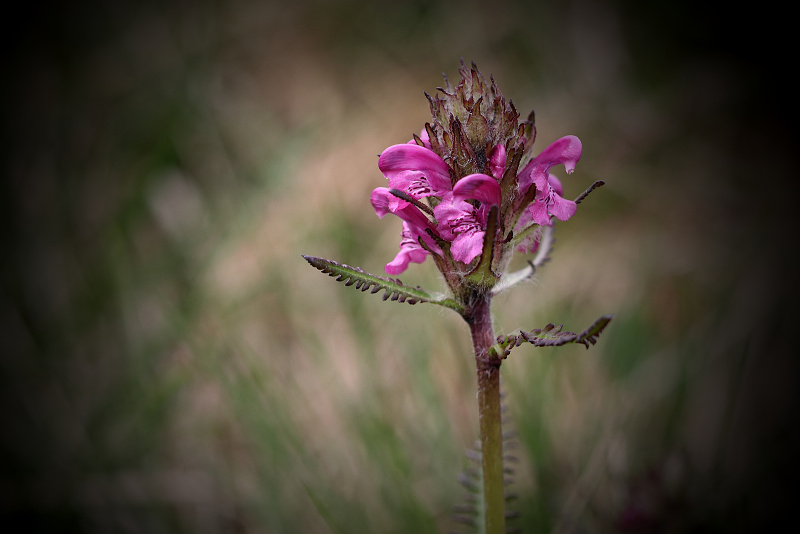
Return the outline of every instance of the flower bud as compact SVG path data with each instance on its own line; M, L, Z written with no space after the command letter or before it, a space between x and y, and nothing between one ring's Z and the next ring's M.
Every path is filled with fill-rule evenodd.
M519 115L512 102L506 101L492 77L488 83L474 63L469 69L462 61L459 71L461 82L454 89L445 76L446 85L434 96L426 95L430 103L432 120L426 127L431 149L447 162L455 175L450 177L454 185L461 177L473 174L492 174L489 164L490 153L497 146L501 144L509 155L508 163L519 165L519 159L511 156L519 151L523 151L532 144L536 132L531 120L519 122Z

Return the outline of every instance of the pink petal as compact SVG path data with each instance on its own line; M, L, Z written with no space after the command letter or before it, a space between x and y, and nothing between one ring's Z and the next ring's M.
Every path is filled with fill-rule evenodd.
M563 196L563 186L560 180L554 175L550 174L548 177L548 181L549 185L553 188L558 195Z
M548 184L551 189L548 204L548 210L550 214L556 216L559 220L566 221L577 212L577 204L573 201L562 198L563 192L563 187L559 179L555 176L551 174L548 178Z
M475 199L490 206L500 204L501 190L499 184L496 179L484 174L473 174L464 177L457 182L453 188L453 202L469 199Z
M385 266L385 271L389 274L399 274L406 270L409 262L419 263L423 263L430 250L437 254L441 255L441 250L424 230L405 221L403 221L402 238L400 245L400 250L392 262ZM419 241L420 238L424 240L429 249L423 248Z
M438 224L437 229L440 236L449 241L453 240L457 234L470 229L479 229L481 226L481 222L477 220L479 214L472 205L463 200L454 202L452 195L449 193L444 196L442 201L434 208L434 213Z
M464 215L464 210L460 207L453 204L450 198L446 198L434 208L435 217L438 223L437 230L442 237L448 241L452 241L454 237L451 226L451 222Z
M537 198L527 209L531 221L537 224L548 226L552 225L550 218L550 214L548 213L547 204L544 198Z
M568 135L554 142L535 158L540 161L540 165L548 165L548 169L559 164L563 164L570 175L573 171L581 156L582 150L582 143L576 136Z
M577 212L577 206L574 201L565 199L558 195L554 192L551 197L551 202L548 208L549 213L562 221L566 221Z
M452 243L450 251L454 259L460 262L467 264L471 262L476 257L481 254L483 246L483 242L485 234L482 230L477 232L465 233L456 236Z
M488 167L491 173L497 180L501 179L504 172L507 161L506 151L504 145L498 143L492 150L489 155Z
M430 149L410 143L390 146L380 155L378 166L386 178L390 180L390 186L399 189L406 189L403 185L421 178L427 181L432 189L432 194L439 195L439 192L447 191L451 188L449 168L445 162Z
M428 254L424 249L420 248L416 249L406 248L401 248L392 262L385 265L385 272L389 274L396 275L403 273L407 269L409 262L419 263L423 263Z
M371 204L379 218L383 218L388 213L394 213L409 203L391 194L388 188L382 187L378 187L373 190L370 197Z
M536 184L538 189L543 190L548 180L550 168L563 163L568 173L572 173L581 156L582 144L576 136L565 136L550 145L527 165L519 175L519 186L521 191L525 192L531 184Z
M429 219L415 206L397 197L390 192L388 188L380 187L373 190L370 200L379 218L383 218L388 213L393 213L403 220L420 227L431 227L432 225Z
M453 201L452 196L448 194L434 210L438 224L439 235L444 239L451 242L451 254L455 260L465 263L471 262L482 250L486 224L486 207L477 208L465 201Z

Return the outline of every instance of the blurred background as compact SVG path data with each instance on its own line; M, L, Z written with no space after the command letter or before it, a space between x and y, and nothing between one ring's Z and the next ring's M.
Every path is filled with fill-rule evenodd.
M797 405L798 363L794 348L797 226L790 216L796 144L786 16L681 3L586 0L534 2L300 0L296 2L227 1L28 4L3 18L2 155L0 214L3 240L0 303L0 508L3 525L23 524L23 532L250 533L448 532L463 491L457 480L478 430L469 332L458 316L432 306L389 303L335 283L306 264L300 254L327 257L379 274L398 249L400 220L378 220L369 203L369 191L384 184L376 156L389 145L405 142L430 119L427 100L446 75L456 83L460 57L490 74L523 115L536 109L538 151L565 134L580 136L585 150L575 173L561 178L572 199L597 179L606 181L558 231L553 258L531 283L495 300L497 334L556 323L578 332L603 313L617 316L595 347L516 348L503 368L509 415L516 434L513 524L526 532L761 532L788 518L797 471L798 425L789 423ZM443 290L433 264L412 265L402 278L407 283Z

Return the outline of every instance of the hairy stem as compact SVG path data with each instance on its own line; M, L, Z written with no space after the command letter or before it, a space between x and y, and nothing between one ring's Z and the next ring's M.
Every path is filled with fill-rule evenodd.
M493 331L490 311L491 295L485 294L476 299L465 316L470 328L476 361L478 385L479 417L483 481L485 534L505 534L505 503L503 469L503 451L501 417L500 372L501 359L490 356L489 348L496 342Z

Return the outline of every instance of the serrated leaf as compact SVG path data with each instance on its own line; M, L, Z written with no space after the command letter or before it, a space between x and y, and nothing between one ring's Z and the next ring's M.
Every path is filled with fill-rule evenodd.
M540 329L535 329L528 332L522 331L518 334L497 337L497 343L490 349L497 357L506 358L512 348L517 347L526 342L538 347L549 346L559 346L571 343L581 343L588 349L589 345L595 344L599 335L612 319L614 315L607 315L601 317L581 333L562 331L563 325L557 325L549 324Z
M415 287L406 286L398 279L384 278L367 273L360 268L350 266L326 259L303 255L304 259L311 265L329 276L336 277L336 281L342 281L347 286L353 286L363 292L369 290L372 295L383 290L382 299L408 303L412 305L421 302L436 304L449 308L463 314L463 307L451 298L440 298L426 291L419 286Z
M575 204L580 204L590 193L601 186L605 185L605 182L601 180L596 181L585 191L574 200Z

